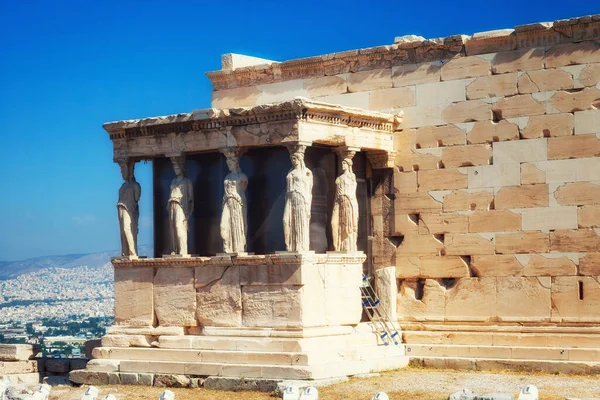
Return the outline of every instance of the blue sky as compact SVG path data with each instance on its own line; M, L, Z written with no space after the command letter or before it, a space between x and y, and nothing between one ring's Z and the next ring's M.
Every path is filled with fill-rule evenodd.
M54 1L0 0L0 121L1 131L0 260L14 260L51 254L82 253L116 249L120 246L115 203L121 179L118 167L113 163L111 143L101 126L103 122L183 112L210 106L211 85L203 72L220 69L220 54L233 52L281 61L308 56L393 43L395 35L416 34L429 38L512 27L516 25L600 13L598 2L537 1L431 1L423 2L343 1L178 1ZM136 175L142 187L140 244L151 243L151 189L150 164L138 165Z

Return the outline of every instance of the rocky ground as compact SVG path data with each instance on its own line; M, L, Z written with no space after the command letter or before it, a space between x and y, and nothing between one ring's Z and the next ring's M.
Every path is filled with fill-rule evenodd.
M391 399L407 399L436 400L447 399L448 395L463 388L468 388L479 394L498 392L512 393L517 399L519 390L528 383L539 387L540 399L593 398L600 398L600 379L594 376L556 375L505 372L501 373L466 372L419 369L411 367L403 370L382 373L381 376L366 378L353 378L349 382L319 389L321 399L370 399L377 391L386 391ZM201 389L172 389L177 400L199 400L204 399L225 400L238 399L263 400L275 398L274 394L250 392L224 392ZM99 399L112 392L118 400L156 400L164 389L153 387L127 386L102 386ZM50 400L79 400L84 389L59 386L52 389Z

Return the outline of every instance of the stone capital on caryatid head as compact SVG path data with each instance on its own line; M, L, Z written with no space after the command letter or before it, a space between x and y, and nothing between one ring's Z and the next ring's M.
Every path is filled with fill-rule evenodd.
M167 208L169 215L169 227L170 235L171 255L184 256L189 256L188 251L188 240L189 220L194 210L194 204L193 187L191 182L185 175L185 156L182 154L168 156L171 160L176 177L172 181L170 185L170 196L167 204Z
M241 254L246 252L247 230L247 202L245 193L248 183L248 177L241 171L240 164L240 158L244 151L239 148L225 148L220 150L225 156L227 165L229 171L224 180L224 191L222 203L222 213L220 227L220 231L223 244L223 249L224 253L233 254Z
M294 142L286 145L290 153L290 157L292 168L289 172L286 178L287 187L283 223L286 251L291 252L310 252L310 223L312 200L313 174L306 166L304 160L306 148L312 143L308 142Z
M340 158L341 173L336 179L335 184L336 188L331 223L334 249L338 252L351 253L357 252L358 224L359 212L358 207L358 203L356 195L357 185L356 177L353 171L353 157L360 148L352 147L339 147L335 149Z
M139 214L139 210L138 203L141 196L141 186L135 180L134 172L135 160L128 158L119 158L114 161L119 164L124 183L120 186L117 207L122 248L121 255L125 257L138 258L137 247L137 242Z

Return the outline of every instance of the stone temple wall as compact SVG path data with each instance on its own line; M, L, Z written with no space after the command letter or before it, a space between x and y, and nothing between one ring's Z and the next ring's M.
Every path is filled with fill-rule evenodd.
M398 319L419 322L571 324L600 322L600 15L574 19L528 25L506 30L428 40L416 37L396 38L396 44L283 62L241 67L208 73L213 85L213 107L254 106L301 96L352 107L389 112L404 111L403 129L395 134L396 166L381 176L372 201L375 269L395 265L398 282Z

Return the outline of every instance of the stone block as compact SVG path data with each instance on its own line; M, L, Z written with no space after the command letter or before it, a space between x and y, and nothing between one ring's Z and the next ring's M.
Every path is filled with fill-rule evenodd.
M522 49L518 50L500 52L496 54L492 62L492 71L496 74L503 74L508 72L536 70L544 68L544 64L543 60L544 54L544 49Z
M504 186L516 186L520 185L520 165L517 163L512 163L508 164L504 164L486 166L468 167L468 189L483 188L494 188Z
M549 235L547 233L537 232L520 232L518 233L500 233L495 236L496 252L500 254L531 253L547 253L550 249Z
M0 362L0 376L8 375L29 373L38 372L38 365L36 360L28 360L26 361L4 361ZM65 372L69 372L68 365L68 358L67 360L67 368ZM55 372L54 370L49 372ZM63 372L62 370L57 372Z
M546 232L557 229L577 229L577 207L546 207L544 208L534 208L522 209L518 211L522 217L522 231L538 231Z
M432 105L413 107L407 107L402 110L404 114L403 119L403 126L406 128L415 128L440 125L445 124L442 120L442 111L446 106L443 104L432 104Z
M416 130L416 144L417 148L432 148L444 146L463 145L466 143L466 133L455 125L451 124L441 126L423 127Z
M592 63L594 64L589 64L584 67L581 71L578 78L579 82L584 86L588 87L592 86L596 86L600 81L600 63Z
M560 276L577 275L577 265L568 257L560 253L551 253L549 254L534 254L520 257L524 257L528 261L524 267L522 273L523 276L541 277L542 276Z
M491 63L486 58L475 56L469 56L465 57L456 57L450 60L441 67L441 80L446 81L484 76L491 74Z
M578 207L578 228L600 228L600 205L585 205L587 206Z
M553 278L552 293L552 316L555 321L570 322L596 322L600 321L600 284L597 277L581 276L565 276Z
M417 214L394 214L394 225L392 228L392 234L396 236L404 236L418 233L420 229L420 221L417 220L418 216Z
M500 277L509 276L517 276L521 275L523 267L519 262L514 255L510 254L506 255L474 255L471 259L470 267L475 273L476 277L485 277L496 276Z
M481 165L489 165L492 157L492 149L490 145L482 144L478 144L476 145L455 146L444 148L442 152L442 162L445 168L451 168Z
M40 345L22 344L0 344L0 361L23 361L28 360L34 358L41 349Z
M455 190L443 197L443 212L478 210L489 210L494 200L494 196L491 190L488 191L484 190Z
M579 274L586 276L600 276L600 252L591 252L579 258Z
M543 138L539 139L532 139L515 141L511 141L494 143L493 148L493 159L494 165L508 163L514 163L544 161L548 159L548 148L547 139Z
M497 123L493 121L484 121L476 122L466 136L466 140L468 144L481 143L490 143L509 140L519 140L519 128L517 124L511 123L505 120L502 120Z
M498 210L504 209L519 208L547 207L549 202L549 189L547 184L538 184L534 185L526 185L507 187L503 187L496 193L494 201L494 208Z
M147 335L136 335L114 334L108 334L103 336L101 340L102 347L151 347L151 343L157 338L155 336Z
M347 79L348 91L351 92L361 92L388 88L392 88L392 71L390 67L385 69L380 69L357 72L349 74Z
M537 101L529 94L523 94L501 99L494 105L492 111L497 115L498 119L504 119L525 116L540 115L545 114L545 105Z
M508 74L495 75L477 78L471 83L466 85L466 91L467 99L471 100L492 97L498 97L511 96L517 94L517 73L510 73Z
M439 60L438 61L423 63L415 64L406 64L395 67L392 67L392 78L394 87L398 87L412 85L416 85L425 83L438 82L440 81L440 71L442 64Z
M439 155L425 152L419 152L416 150L406 150L402 151L397 151L396 153L394 162L398 169L403 172L431 169L437 169L441 160L441 151Z
M541 92L555 90L572 89L574 86L573 78L571 74L566 72L561 69L543 69L539 70L526 71L520 76L518 82L518 87L519 93L523 94Z
M559 91L552 95L548 101L548 105L557 110L563 113L600 108L600 89L593 87L589 87L576 91Z
M530 139L546 137L554 137L569 136L573 134L574 124L573 114L567 113L563 113L559 114L541 115L528 117L525 126L520 129L521 138Z
M584 64L600 62L600 43L592 41L587 41L574 44L573 43L561 44L551 47L546 53L544 57L546 68L550 68L578 64Z
M139 383L139 374L137 373L133 373L121 372L120 375L121 380L121 384L128 385L138 385Z
M97 385L108 385L108 373L106 372L91 371L85 370L76 370L69 373L69 380L74 383L78 384Z
M221 275L208 282L203 286L198 288L196 294L196 316L201 325L224 326L242 326L242 299L240 281L240 268L258 270L261 266L239 266L222 267L218 266L206 267L195 267L196 283L201 276L206 281L206 275L212 274L206 270L220 272L222 269ZM244 277L247 282L248 277Z
M533 164L523 163L521 166L521 184L525 185L538 184L542 184L546 182L546 177L545 172L539 169Z
M600 247L600 235L593 229L581 229L577 230L558 230L550 233L551 251L569 252L596 252Z
M489 104L480 100L469 100L462 102L454 103L446 107L442 112L442 120L446 123L459 123L475 121L486 121L492 119L492 106Z
M304 80L303 87L309 97L314 98L331 95L343 94L347 92L347 83L345 79L339 76L323 76L321 77L317 77L306 79Z
M552 160L572 158L579 158L596 157L600 156L600 138L594 134L582 135L568 136L548 139L548 159Z
M418 256L407 256L403 257L398 255L395 259L395 264L396 278L400 279L411 278L418 278L420 275L420 261Z
M196 326L196 290L194 286L194 268L158 268L154 280L154 301L156 316L160 325L169 326Z
M254 86L244 87L230 89L226 89L212 92L212 107L215 108L251 107L257 105L261 94L261 90Z
M442 203L437 201L425 192L418 192L416 193L406 193L404 194L400 193L395 196L394 203L394 209L396 213L417 214L424 212L441 211L442 207Z
M70 364L69 366L70 370L83 369L85 369L88 362L88 359L77 358L74 358L70 359Z
M453 81L428 83L416 85L416 96L417 106L429 106L433 104L441 104L446 105L455 102L464 102L466 99L465 88L465 84L463 80L457 80Z
M70 359L46 359L45 366L46 371L49 372L62 374L70 371Z
M399 193L413 193L417 192L417 171L405 172L394 171L394 189Z
M495 254L495 243L488 238L476 233L459 234L449 233L444 236L445 255L459 255L466 256L470 255Z
M398 316L400 320L443 320L445 312L445 295L446 289L435 280L431 279L427 279L423 282L414 280L403 280L400 287L398 295Z
M497 314L496 303L496 278L491 277L489 278L464 278L457 280L456 285L446 291L445 296L446 300L445 315L447 320L474 321L486 321L495 318Z
M356 108L369 109L369 92L358 92L356 93L348 93L344 94L330 95L321 97L317 100L328 103L335 104L347 107L352 107Z
M600 181L594 182L581 182L567 183L557 188L553 194L558 204L565 206L574 205L587 205L600 204Z
M422 278L460 278L469 277L470 275L469 269L467 263L460 256L427 256L423 257L419 257L419 270L420 268L419 277Z
M507 51L516 49L517 44L514 33L514 29L502 29L497 30L475 33L465 41L465 51L467 55L484 54L491 53L495 51Z
M154 271L153 268L117 268L114 270L115 310L115 324L119 325L138 326L149 326L153 325L154 313L153 288Z
M574 121L575 133L576 135L591 134L600 134L600 110L587 110L585 111L578 111L574 113Z
M375 284L377 296L381 301L381 306L391 321L397 321L398 318L397 313L397 294L398 292L396 276L396 267L385 267L375 271Z
M415 90L411 87L398 87L400 88L379 89L369 93L369 110L391 110L395 109L416 106L416 101Z
M594 181L598 180L598 176L597 172L600 168L600 157L593 157L591 158L584 158L572 159L556 160L534 163L535 168L543 173L545 183L554 183L577 182ZM552 147L550 141L556 139L549 139L549 159L551 158L550 154L556 152ZM559 140L564 138L555 138Z
M418 171L418 184L419 190L436 190L459 189L463 189L467 188L468 182L468 177L465 170L459 169L439 169L437 170L428 170Z
M303 89L303 80L299 79L279 82L255 86L261 91L261 95L259 96L257 104L267 104L284 101L289 101L297 97L308 97L308 93Z
M243 325L247 327L285 327L302 326L302 314L304 311L302 305L303 288L300 286L244 286L242 289L242 300L243 306L242 313Z
M405 236L400 245L398 245L395 253L397 257L400 256L404 257L409 256L435 255L439 255L441 250L444 248L444 243L437 239L432 235L409 235Z
M469 232L502 232L519 231L521 228L521 216L508 210L490 210L488 211L475 211L469 218Z
M497 315L503 321L549 321L551 314L551 278L547 277L503 277L496 280Z
M465 215L446 213L423 213L418 215L420 219L418 225L419 233L425 235L429 234L430 235L450 233L468 233L468 221L469 217Z

